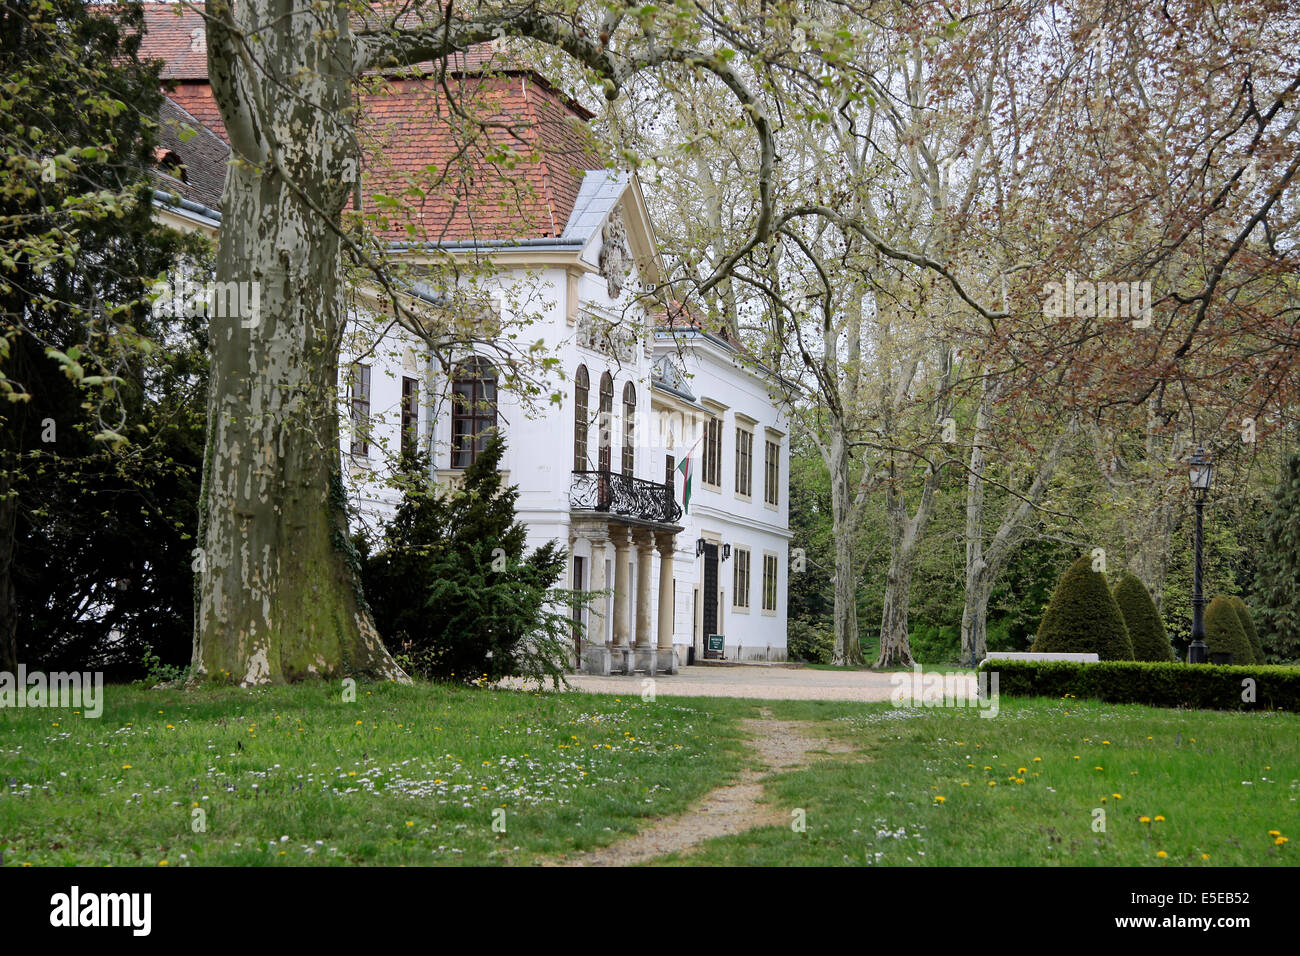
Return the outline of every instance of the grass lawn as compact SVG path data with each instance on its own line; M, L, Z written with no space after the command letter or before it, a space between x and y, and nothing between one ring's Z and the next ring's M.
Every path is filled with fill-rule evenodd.
M58 710L0 709L0 850L7 865L181 865L517 863L606 843L636 829L640 816L680 812L693 800L728 778L742 764L735 715L749 710L736 702L642 702L640 698L494 691L428 685L359 687L356 702L344 704L338 684L249 690L158 691L106 686L104 714L97 720ZM493 831L494 811L504 809L505 834ZM204 811L206 832L194 832L195 810Z
M106 687L104 716L96 721L59 710L0 710L0 849L6 864L200 865L528 863L611 842L654 816L679 813L704 792L729 780L746 759L737 720L766 707L778 718L810 721L854 751L769 780L768 793L783 809L806 811L806 832L773 826L703 844L690 863L902 865L978 864L1269 865L1293 863L1300 846L1276 842L1269 829L1295 839L1300 818L1300 716L1159 710L1079 701L1002 699L998 717L984 720L973 710L908 710L854 703L622 697L497 691L429 685L360 687L356 703L343 703L338 687L318 685L264 690L151 691ZM1105 832L1093 831L1096 810L1105 810ZM503 809L505 833L493 831L494 812ZM204 830L195 833L195 810L203 811Z
M1296 864L1299 845L1276 838L1300 838L1300 716L1276 713L1241 714L1110 705L1092 701L1001 698L999 716L985 720L972 710L895 710L887 705L854 705L825 702L770 702L770 709L779 718L817 720L856 749L856 755L783 775L768 783L768 793L784 808L805 810L806 832L775 826L710 842L690 857L694 864L767 865L1225 865L1248 866Z

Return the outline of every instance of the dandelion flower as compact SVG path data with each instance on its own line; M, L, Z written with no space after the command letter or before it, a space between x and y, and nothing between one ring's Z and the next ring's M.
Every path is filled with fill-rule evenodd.
M1161 850L1157 852L1156 856L1161 859L1165 859L1168 855L1166 851Z
M1146 824L1151 822L1151 818L1147 816L1142 816L1138 819L1140 823Z

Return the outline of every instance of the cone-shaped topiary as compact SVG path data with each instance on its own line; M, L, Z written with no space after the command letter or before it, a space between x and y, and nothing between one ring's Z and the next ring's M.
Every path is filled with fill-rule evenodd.
M1238 596L1234 596L1230 598L1252 650L1255 664L1265 664L1265 656L1261 641L1255 627L1250 609L1243 599Z
M1169 662L1175 660L1172 646L1168 638L1161 618L1145 586L1135 575L1125 572L1116 584L1113 595L1124 619L1132 643L1135 659L1141 661L1162 661Z
M1236 611L1228 597L1218 596L1211 601L1204 613L1204 623L1206 634L1206 640L1210 653L1233 653L1233 665L1254 664L1254 654Z
M1091 569L1091 558L1085 555L1076 560L1061 578L1040 624L1032 650L1038 653L1097 653L1102 660L1134 660L1134 651L1123 617L1102 574Z

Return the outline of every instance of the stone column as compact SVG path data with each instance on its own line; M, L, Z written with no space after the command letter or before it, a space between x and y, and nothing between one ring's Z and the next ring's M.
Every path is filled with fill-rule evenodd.
M657 652L653 636L651 617L652 566L654 549L654 534L647 530L639 529L633 534L637 550L637 586L635 652L635 670L653 675L656 669Z
M667 533L656 533L655 540L660 559L659 591L658 598L658 628L657 665L660 671L668 673L676 673L679 667L673 645L675 612L673 596L674 566L674 535Z
M583 644L583 671L590 674L609 675L611 671L611 654L606 642L606 626L609 610L609 595L599 595L592 598L588 612L588 625ZM591 543L589 586L590 592L601 592L608 588L606 570L607 546L609 542L608 529L604 524L592 528L584 535Z
M614 604L613 619L613 641L611 647L611 669L617 673L632 673L633 668L632 651L629 643L630 623L630 586L629 565L630 553L629 532L625 527L611 526L610 538L615 548L615 566L613 600Z

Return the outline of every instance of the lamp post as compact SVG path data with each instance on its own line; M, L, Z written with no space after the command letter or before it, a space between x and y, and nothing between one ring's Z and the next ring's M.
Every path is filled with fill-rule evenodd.
M1193 616L1191 636L1187 660L1189 664L1207 663L1208 656L1203 617L1204 603L1202 583L1203 506L1212 483L1213 471L1210 457L1199 447L1189 462L1189 483L1193 493L1196 516L1195 526L1193 592Z

